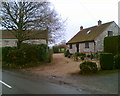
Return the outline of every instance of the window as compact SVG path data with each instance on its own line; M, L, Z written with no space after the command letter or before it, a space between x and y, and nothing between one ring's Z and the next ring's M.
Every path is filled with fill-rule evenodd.
M108 31L108 36L113 36L113 31Z
M87 33L88 34L92 31L90 30L88 30Z
M70 49L72 49L72 44L70 44Z
M85 48L89 48L89 42L86 42L85 44Z

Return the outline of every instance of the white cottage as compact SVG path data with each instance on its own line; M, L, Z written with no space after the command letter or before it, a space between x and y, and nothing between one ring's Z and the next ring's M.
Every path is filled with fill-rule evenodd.
M104 44L104 38L108 36L118 35L120 31L120 30L119 26L114 22L115 21L109 22L102 24L102 21L99 20L98 23L98 25L83 29L83 26L80 27L80 31L71 39L66 43L69 51L71 52L69 53L82 52L88 52L86 53L93 52L99 52L103 51L104 46L103 42Z
M0 40L0 47L11 46L9 47L17 46L17 40L15 36L10 32L12 31L4 30L0 30L0 37L1 35ZM30 38L32 39L23 41L25 43L38 44L47 44L47 34L42 32L36 31L32 31L30 32L35 34Z

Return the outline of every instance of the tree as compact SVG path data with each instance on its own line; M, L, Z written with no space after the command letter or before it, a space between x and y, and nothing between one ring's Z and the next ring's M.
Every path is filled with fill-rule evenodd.
M48 35L48 41L51 42L55 42L53 41L61 35L58 30L60 30L61 29L63 24L61 20L55 10L50 6L50 2L46 1L36 2L32 2L26 1L28 2L22 1L18 1L20 2L15 1L13 2L2 2L0 3L1 9L0 7L1 17L1 25L8 30L12 30L12 34L18 39L17 43L17 47L20 48L21 43L25 40L27 40L31 39L31 36L36 35L33 31L32 33L31 30L39 30L40 32L47 33Z

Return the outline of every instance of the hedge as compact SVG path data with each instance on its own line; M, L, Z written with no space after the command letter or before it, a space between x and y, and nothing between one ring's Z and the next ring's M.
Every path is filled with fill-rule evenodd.
M118 54L114 56L114 68L116 69L120 69L120 54Z
M95 73L98 72L97 64L94 62L88 61L86 61L80 64L80 71L82 74L86 74L87 72L87 74L91 73Z
M53 52L49 52L48 47L47 45L43 44L38 45L36 44L24 44L26 43L22 44L20 49L9 47L3 47L2 50L2 54L3 52L2 57L2 61L8 63L13 63L19 65L25 65L25 64L33 62L34 64L38 62L49 62L51 61L52 53Z
M100 56L100 60L101 68L104 70L109 70L113 69L114 62L113 58L113 54L111 53L101 53Z
M120 35L116 36L105 37L104 42L104 52L107 53L113 53L115 56L115 54L119 54L120 52Z

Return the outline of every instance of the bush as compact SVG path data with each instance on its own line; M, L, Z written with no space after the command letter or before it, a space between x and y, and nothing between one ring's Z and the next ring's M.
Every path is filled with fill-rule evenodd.
M84 56L79 57L82 59L80 60L84 60Z
M104 70L109 70L113 69L113 54L111 53L101 53L100 56L100 60L101 68Z
M94 56L91 52L90 58L91 60L95 57Z
M52 58L53 54L53 52L50 48L47 53L47 61L46 62L50 63L51 62L53 57Z
M12 62L12 58L10 56L10 52L15 49L17 48L13 47L2 47L2 61L7 62Z
M104 42L104 52L109 53L113 53L114 55L120 53L120 35L116 36L105 37ZM111 44L111 42L112 42L112 43Z
M87 56L89 59L91 55L88 54Z
M119 69L120 69L120 54L118 54L114 56L114 68Z
M64 53L64 56L67 57L71 55L69 51L70 50L66 50Z
M59 49L61 49L57 46L53 46L53 52L55 53L59 53Z
M51 62L52 54L53 53L49 51L47 45L43 44L38 45L36 44L22 44L20 49L8 47L3 48L2 53L3 51L3 62L9 63L13 63L19 65L25 65L29 63L32 63L32 61L34 65L35 64L38 62Z
M81 56L86 57L86 53L82 52L83 53L78 53L78 56Z
M86 61L80 64L80 70L82 71L79 71L83 74L90 73L94 73L98 72L98 70L97 66L95 62Z

